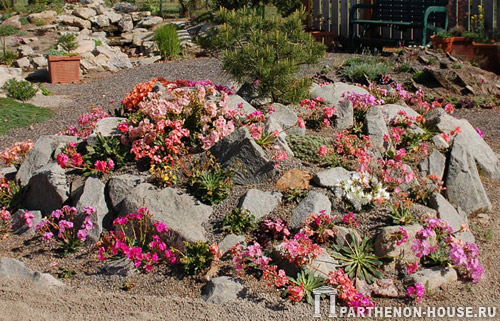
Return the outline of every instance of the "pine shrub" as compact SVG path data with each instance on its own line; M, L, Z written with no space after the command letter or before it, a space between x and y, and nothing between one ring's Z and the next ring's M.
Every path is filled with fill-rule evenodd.
M222 9L216 13L215 20L223 24L212 29L209 36L201 40L201 44L222 61L224 70L240 83L252 83L256 84L260 94L264 96L270 96L273 101L285 103L295 103L307 97L311 82L308 78L296 79L301 64L316 64L326 51L324 45L315 42L309 34L305 32L301 21L302 13L297 12L285 18L264 18L254 9L244 9L233 11Z

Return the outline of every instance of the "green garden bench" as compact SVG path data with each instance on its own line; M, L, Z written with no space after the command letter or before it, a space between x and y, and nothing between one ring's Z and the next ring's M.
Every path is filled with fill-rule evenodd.
M405 31L409 29L422 29L422 44L425 45L427 40L427 34L428 30L436 32L443 29L447 29L448 24L447 9L448 0L374 0L373 4L357 4L351 7L350 14L350 39L352 45L356 37L356 30L355 25L360 25L366 28L364 32L377 27L394 27L401 31ZM357 18L357 11L361 9L367 9L371 10L371 15L369 19ZM442 29L433 25L435 23L444 25ZM369 39L367 38L359 37L361 43ZM392 40L393 42L400 40Z

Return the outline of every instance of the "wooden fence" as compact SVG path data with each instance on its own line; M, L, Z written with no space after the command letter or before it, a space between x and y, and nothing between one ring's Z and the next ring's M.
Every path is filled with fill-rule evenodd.
M370 0L304 0L304 4L309 15L307 21L309 29L326 32L330 32L333 37L348 37L350 32L349 27L349 15L351 6L360 3L370 3ZM495 30L500 33L500 0L450 0L449 11L449 22L450 28L456 25L458 16L463 27L470 30L470 22L472 16L478 14L478 6L483 5L485 14L484 18L485 24L485 28L489 31ZM379 30L384 38L407 40L419 42L422 37L421 30L409 30L402 32L394 28L388 27L384 27ZM355 28L363 28L358 26Z

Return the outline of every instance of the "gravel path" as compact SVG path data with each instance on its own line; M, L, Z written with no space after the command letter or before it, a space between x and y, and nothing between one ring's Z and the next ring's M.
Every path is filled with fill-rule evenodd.
M27 128L15 129L0 137L0 151L15 142L30 139L34 141L42 135L50 135L65 129L69 126L77 123L78 116L85 112L87 107L100 105L109 110L117 108L121 99L137 84L155 77L163 77L167 79L173 79L201 80L210 79L216 84L231 85L230 78L223 73L220 62L215 59L207 58L170 62L137 67L109 75L109 73L97 74L85 79L80 84L45 84L46 88L53 92L53 96L36 98L32 103L45 106L50 105L57 113L54 117L43 123L35 124ZM116 100L115 104L109 104L111 99ZM44 105L38 102L43 99ZM61 99L61 95L66 96Z

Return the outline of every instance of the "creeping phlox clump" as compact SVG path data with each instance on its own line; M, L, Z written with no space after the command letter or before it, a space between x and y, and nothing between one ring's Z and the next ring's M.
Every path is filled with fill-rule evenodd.
M131 213L123 217L118 218L113 221L113 226L116 230L111 232L107 235L103 236L103 246L99 248L99 260L105 260L110 257L119 257L123 256L133 261L135 266L139 267L143 266L146 271L152 271L154 265L163 262L171 264L175 263L177 259L173 252L169 249L164 241L167 236L168 230L165 224L160 221L152 223L152 215L147 208L141 208L135 213Z
M390 195L382 185L382 183L375 177L367 173L357 173L352 174L351 178L343 181L339 181L338 187L340 188L341 196L355 206L359 205L363 206L372 205L373 203L380 204L385 200L389 199Z
M483 266L479 264L479 251L475 243L464 241L453 236L459 232L465 231L467 227L463 226L459 231L454 232L450 225L446 222L440 219L429 218L424 223L424 227L417 232L411 248L417 257L423 260L424 264L437 265L445 266L450 263L463 270L465 274L471 279L473 283L478 283L480 279L484 277L484 270Z
M56 210L51 213L48 218L45 218L35 226L35 231L42 236L42 239L48 243L55 241L58 247L66 253L76 252L83 244L86 240L89 231L93 229L93 223L90 216L96 212L95 208L86 206L81 214L75 207L64 206L62 209ZM26 219L28 226L31 220Z
M105 112L101 106L97 106L95 107L89 108L90 113L83 113L78 119L78 126L71 126L65 131L57 133L60 135L66 135L79 137L85 139L93 132L95 128L98 121L104 118L111 117L109 113Z

